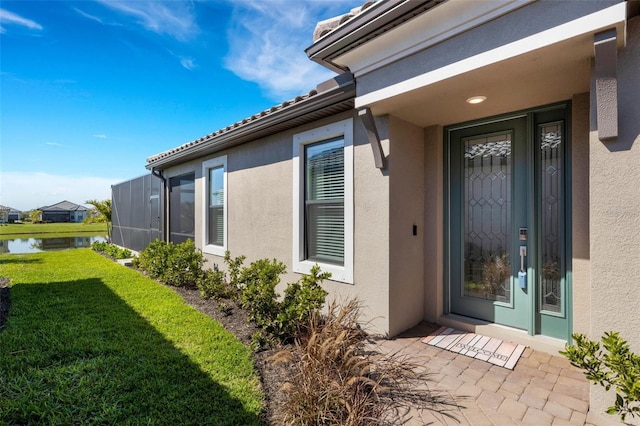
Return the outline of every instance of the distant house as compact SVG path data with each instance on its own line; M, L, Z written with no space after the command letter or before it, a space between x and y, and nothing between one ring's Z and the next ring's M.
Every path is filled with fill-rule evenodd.
M65 200L56 204L39 208L41 212L41 220L44 222L55 222L60 223L65 222L78 223L83 222L89 209L83 206Z
M6 206L0 205L0 223L11 223L20 220L20 211L14 208Z

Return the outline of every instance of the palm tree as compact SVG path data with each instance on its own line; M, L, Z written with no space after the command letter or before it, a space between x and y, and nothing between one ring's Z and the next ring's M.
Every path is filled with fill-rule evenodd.
M99 214L99 220L107 223L108 241L111 241L112 227L112 214L111 201L109 198L101 201L92 199L85 202L85 203L93 206Z
M40 210L36 209L29 211L29 217L32 222L32 223L36 223L42 220L42 213Z

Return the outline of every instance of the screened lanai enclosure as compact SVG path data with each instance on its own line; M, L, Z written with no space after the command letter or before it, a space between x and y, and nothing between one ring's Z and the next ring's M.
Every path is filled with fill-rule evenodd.
M152 242L156 239L164 239L163 225L165 216L163 212L164 200L163 180L157 177L149 174L112 186L112 243L137 251L142 251Z

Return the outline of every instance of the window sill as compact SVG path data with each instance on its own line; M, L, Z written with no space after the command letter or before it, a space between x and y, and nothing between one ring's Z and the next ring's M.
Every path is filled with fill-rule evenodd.
M322 272L330 272L331 276L330 281L335 281L350 284L354 284L353 275L353 270L347 267L312 261L304 260L293 263L293 272L303 274L310 274L311 268L317 264L320 268Z
M207 245L202 248L202 252L206 254L214 255L218 256L223 257L225 256L226 248L221 246L209 245Z

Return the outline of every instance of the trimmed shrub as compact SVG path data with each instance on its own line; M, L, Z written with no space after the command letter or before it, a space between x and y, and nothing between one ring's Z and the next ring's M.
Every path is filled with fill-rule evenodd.
M285 297L279 307L279 311L273 325L274 330L273 334L285 340L296 335L299 331L299 327L304 326L308 323L312 315L317 312L323 307L327 293L320 285L322 281L331 277L331 273L327 272L321 272L320 268L317 264L312 267L309 275L303 275L299 281L295 283L290 283L285 290Z
M240 283L240 279L242 268L243 263L246 258L245 256L240 256L232 259L229 251L225 251L224 261L227 265L229 277L229 284L236 289L240 289L241 285Z
M125 248L121 248L115 245L104 242L100 242L96 241L91 246L92 250L106 255L112 258L117 259L125 259L129 258L133 255L130 250Z
M237 289L231 286L226 280L226 274L218 269L217 265L214 265L214 268L204 271L202 275L198 280L196 284L202 298L211 298L215 300L226 299L236 300L238 296L237 293Z
M174 249L174 243L167 243L158 239L156 239L144 249L134 261L134 266L135 266L144 271L153 279L158 279L163 276L169 265L169 258Z
M286 272L286 267L283 263L276 260L260 259L250 264L250 266L242 269L239 279L242 284L242 290L241 297L242 307L248 310L249 318L266 331L270 332L279 311L278 295L275 290L276 287L280 281L280 275Z
M200 250L196 249L195 245L191 239L177 245L170 242L168 243L157 239L141 252L139 257L135 260L134 265L139 268L147 272L150 277L158 280L166 284L178 287L185 286L195 286L204 273L202 269L205 261Z
M167 267L159 279L166 284L178 287L188 286L194 287L203 274L203 267L205 260L200 250L196 249L194 242L189 239L182 243L175 245L168 258Z

